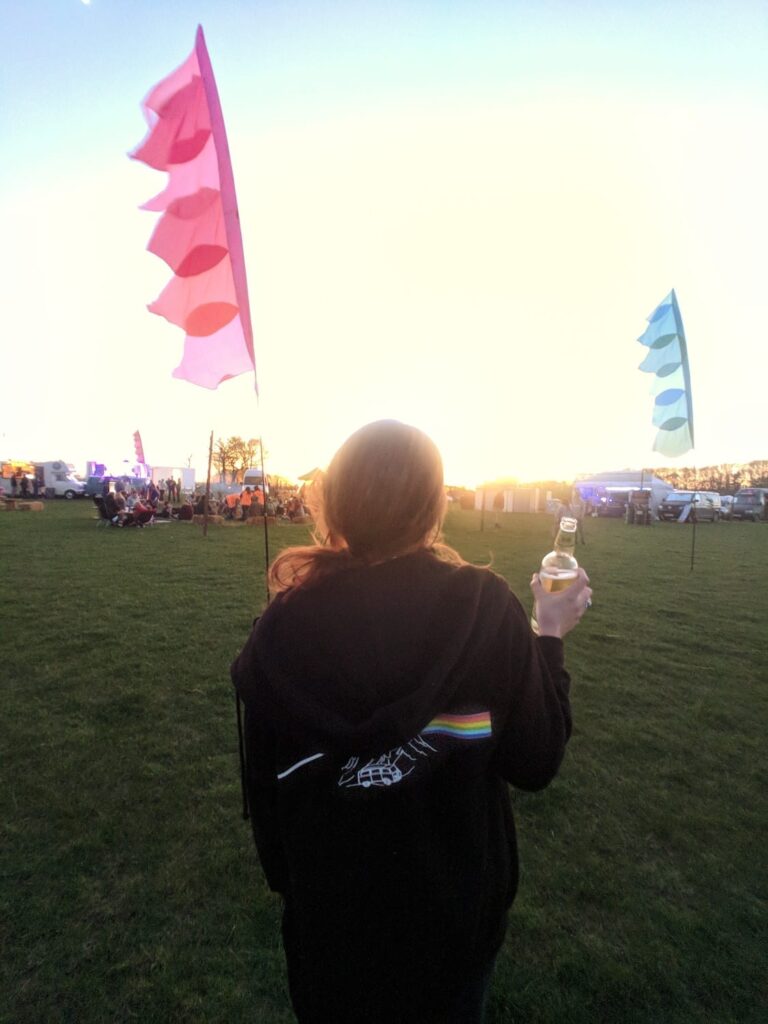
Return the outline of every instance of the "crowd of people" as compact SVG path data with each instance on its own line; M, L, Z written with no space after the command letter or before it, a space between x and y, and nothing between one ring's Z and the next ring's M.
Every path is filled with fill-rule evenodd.
M284 521L294 521L308 514L301 495L285 491L277 491L266 496L261 488L247 486L238 493L233 492L221 497L208 497L208 515L220 515L225 519L231 521L245 521L253 516L269 515ZM200 515L205 514L205 495L201 493L194 504L194 513Z
M177 506L172 506L170 500L163 500L163 494L157 485L150 481L147 485L140 488L122 489L112 490L107 482L104 487L102 497L97 501L103 516L116 526L142 528L157 520L191 520L193 516L192 502L184 501ZM175 487L167 489L168 494L177 493Z
M102 517L116 526L146 526L154 520L192 520L194 515L204 515L206 508L205 492L182 494L181 480L170 478L158 481L148 480L139 486L128 477L104 477L101 486L101 495L94 498ZM210 495L208 499L208 516L219 515L227 520L243 522L254 516L269 515L285 522L302 521L309 515L304 499L303 489L297 493L290 489L273 490L266 495L261 487L246 486L238 492ZM38 496L40 488L38 479L19 472L10 477L10 497L26 499Z
M150 480L140 488L126 487L122 481L112 482L105 480L101 497L95 500L104 518L116 526L127 527L132 526L143 527L157 520L192 520L195 515L204 515L206 511L206 497L204 492L184 498L177 482L172 480L161 481L157 484ZM219 515L230 521L245 521L251 517L266 514L285 521L303 520L308 514L301 495L286 491L273 493L266 496L261 488L246 486L242 491L219 496L209 495L207 512L209 516Z
M11 476L9 481L10 485L10 496L14 499L18 497L24 500L31 498L37 499L40 495L40 482L36 475L30 478L25 472L17 471Z
M111 491L122 493L127 496L133 494L139 497L148 499L154 505L160 502L178 503L182 501L182 495L181 480L170 478L158 481L148 480L139 487L135 487L130 477L124 476L120 477L104 477L102 485L102 496L106 498L107 494Z

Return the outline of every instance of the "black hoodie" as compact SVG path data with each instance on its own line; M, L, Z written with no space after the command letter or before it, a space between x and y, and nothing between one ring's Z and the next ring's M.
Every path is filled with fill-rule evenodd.
M270 887L285 897L283 931L292 997L301 1020L333 1021L422 1020L449 1001L453 992L491 961L503 940L507 912L517 890L517 851L507 783L529 791L545 787L557 773L571 729L569 686L560 639L533 637L524 610L503 579L488 570L444 563L425 550L373 566L349 569L277 596L262 616L232 668L233 681L244 704L247 793L257 848Z

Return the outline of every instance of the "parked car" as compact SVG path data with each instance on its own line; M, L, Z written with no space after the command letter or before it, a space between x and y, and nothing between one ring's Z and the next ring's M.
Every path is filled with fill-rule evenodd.
M658 515L661 520L672 521L678 520L686 507L690 506L689 520L698 522L709 521L717 522L720 518L721 506L721 497L717 492L697 491L671 491L660 504L658 510Z
M732 511L734 500L734 495L721 495L721 519L730 519L732 515Z
M630 499L631 489L618 491L609 491L603 496L601 496L594 506L594 510L598 517L624 517Z
M743 520L755 522L768 519L768 488L741 488L734 497L732 512L732 520Z
M89 476L85 482L84 496L89 497L100 496L102 495L104 478L96 476ZM105 478L108 480L112 478Z

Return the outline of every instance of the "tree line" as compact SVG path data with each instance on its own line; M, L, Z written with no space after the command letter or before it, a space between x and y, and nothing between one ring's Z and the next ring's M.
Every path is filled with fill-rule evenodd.
M236 483L241 482L246 469L255 466L260 467L262 455L260 439L253 438L246 440L238 436L232 436L226 439L220 438L215 441L213 450L212 461L222 483ZM267 452L265 448L263 456L266 460Z
M717 492L721 494L734 494L742 487L768 487L768 460L755 460L743 464L725 463L703 467L659 468L643 468L648 477L653 474L677 490L703 490ZM507 487L538 488L545 491L551 491L553 496L568 502L572 486L570 481L542 480L524 482L515 478L507 477L483 485L477 489L502 490ZM451 488L448 493L470 508L470 499L466 496L475 492L463 492L463 488Z
M702 467L682 467L678 469L665 468L648 470L677 490L705 490L727 494L734 494L742 487L768 487L768 460L755 460L745 464L732 464L726 463Z

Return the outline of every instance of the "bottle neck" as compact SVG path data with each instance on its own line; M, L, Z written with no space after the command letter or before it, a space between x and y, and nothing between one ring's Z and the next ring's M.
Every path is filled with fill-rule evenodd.
M575 551L576 541L575 532L561 530L559 530L555 540L554 549L559 553L573 555Z

